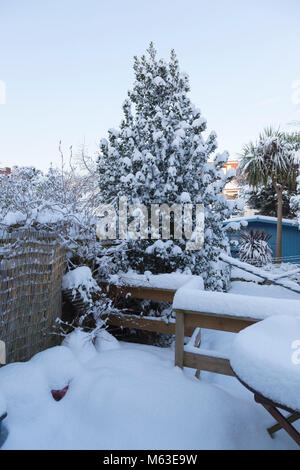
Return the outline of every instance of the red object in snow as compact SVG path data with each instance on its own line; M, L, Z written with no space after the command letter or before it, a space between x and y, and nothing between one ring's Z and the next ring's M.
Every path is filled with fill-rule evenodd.
M64 397L67 392L69 385L67 385L67 386L60 390L51 390L51 393L54 399L54 400L59 401Z

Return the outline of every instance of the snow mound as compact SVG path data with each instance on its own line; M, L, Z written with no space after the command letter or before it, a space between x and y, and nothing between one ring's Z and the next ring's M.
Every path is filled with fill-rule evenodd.
M61 346L57 346L43 351L35 355L29 362L31 364L38 368L41 368L46 381L51 389L62 389L69 383L74 376L78 375L81 371L80 365L75 358L72 350L63 345Z
M0 369L0 386L8 405L8 416L6 422L9 433L3 446L4 450L17 449L179 449L226 449L277 448L283 445L281 439L272 440L266 432L262 411L255 403L239 399L224 389L198 380L173 366L173 357L163 356L166 352L160 348L126 345L117 350L104 351L85 364L81 371L73 369L75 375L64 398L57 402L52 397L47 379L47 370L51 354L54 365L71 359L63 349L54 348L26 363L15 363Z
M278 403L285 405L290 408L300 410L300 316L294 317L283 315L271 317L261 322L255 324L243 330L236 336L232 346L232 350L230 358L232 368L238 376L243 381L256 391Z
M73 332L66 336L62 344L64 346L69 349L80 362L84 363L92 359L97 355L97 351L93 343L92 337L90 333L86 332L79 328L76 328Z
M100 329L96 336L94 344L97 351L98 352L99 352L118 349L120 348L120 345L117 339L112 335L104 329Z

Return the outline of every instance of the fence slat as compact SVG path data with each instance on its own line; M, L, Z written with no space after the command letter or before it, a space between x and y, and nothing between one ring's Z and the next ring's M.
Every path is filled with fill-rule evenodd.
M227 359L218 357L210 356L199 353L184 352L183 359L183 363L185 367L212 372L225 375L234 376L233 372L230 365L230 361Z

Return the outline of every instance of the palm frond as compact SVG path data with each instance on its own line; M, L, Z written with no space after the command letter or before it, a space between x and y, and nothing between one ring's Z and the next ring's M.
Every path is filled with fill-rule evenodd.
M297 144L300 149L300 138L298 133L296 136L289 135L279 130L268 127L260 134L257 142L251 142L243 146L242 154L242 158L239 165L238 173L245 178L248 184L255 188L267 185L271 181L282 187L289 186L295 186L297 174L297 166L294 159Z

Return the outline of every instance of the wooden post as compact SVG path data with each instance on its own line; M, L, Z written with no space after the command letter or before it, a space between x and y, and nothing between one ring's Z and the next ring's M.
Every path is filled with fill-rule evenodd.
M6 364L6 353L5 344L4 342L0 340L0 368L1 366Z
M195 340L194 347L199 348L200 348L201 342L201 329L199 328L196 329L197 332ZM200 369L197 369L195 374L196 378L200 379Z
M282 185L279 190L276 186L277 200L277 223L276 240L276 244L275 263L280 263L283 261L281 260L282 254L282 228L283 206L283 196L282 196L284 187L283 189Z
M175 366L177 366L181 368L183 368L184 364L184 313L182 312L176 312L176 329L175 350Z

